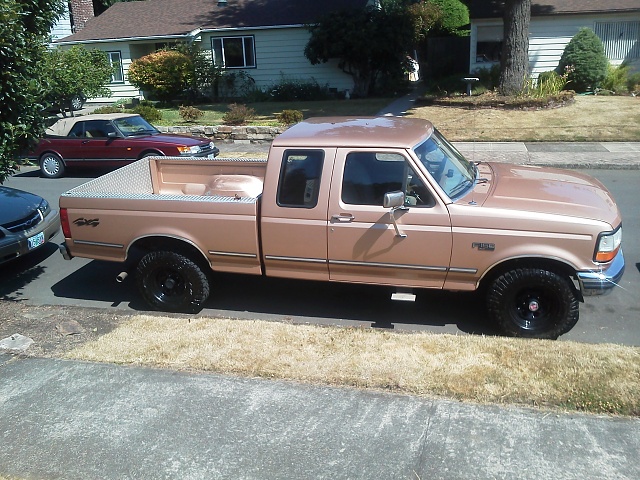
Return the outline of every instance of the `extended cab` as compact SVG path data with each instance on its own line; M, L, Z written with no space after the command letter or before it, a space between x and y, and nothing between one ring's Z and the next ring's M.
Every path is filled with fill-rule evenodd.
M65 241L60 248L66 259L76 256L126 263L125 271L135 266L138 288L153 308L172 311L197 311L210 295L210 270L280 277L387 285L405 289L485 290L489 313L507 335L553 339L571 329L578 320L578 306L584 296L610 292L624 272L621 219L615 200L603 185L591 177L570 171L495 163L470 163L426 120L393 117L319 118L297 123L274 140L267 160L244 158L146 158L66 192L59 200Z

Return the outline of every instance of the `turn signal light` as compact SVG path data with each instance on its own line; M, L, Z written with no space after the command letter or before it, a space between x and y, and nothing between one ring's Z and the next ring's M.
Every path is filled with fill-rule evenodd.
M601 263L609 262L614 259L620 248L622 237L622 228L620 227L613 232L605 233L600 234L597 245L596 251L594 257L594 261Z

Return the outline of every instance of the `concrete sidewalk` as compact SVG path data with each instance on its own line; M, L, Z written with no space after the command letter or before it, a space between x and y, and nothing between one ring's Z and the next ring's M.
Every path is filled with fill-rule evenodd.
M519 408L476 405L445 400L274 381L38 358L0 357L0 477L56 479L349 479L639 479L640 420L573 414L569 415Z

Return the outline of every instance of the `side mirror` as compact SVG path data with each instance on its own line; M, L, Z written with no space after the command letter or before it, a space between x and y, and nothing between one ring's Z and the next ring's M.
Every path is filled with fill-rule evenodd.
M396 236L402 238L406 238L407 235L403 233L399 230L395 216L395 212L398 210L408 210L409 208L404 205L405 201L405 196L404 192L400 191L393 192L389 192L385 193L383 201L383 208L390 208L389 214L395 230Z
M398 191L388 192L384 194L383 205L384 208L395 208L404 206L405 196L404 192Z
M108 132L107 137L110 138L117 138L118 136L119 135L115 132Z

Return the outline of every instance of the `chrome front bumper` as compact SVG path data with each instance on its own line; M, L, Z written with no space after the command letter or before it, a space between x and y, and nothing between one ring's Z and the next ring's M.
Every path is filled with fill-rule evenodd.
M622 248L607 267L600 270L584 271L577 272L577 275L581 291L584 296L602 295L609 293L617 286L624 272L625 264Z

